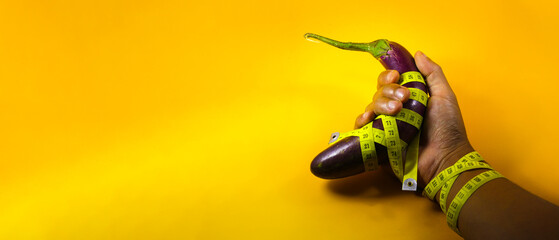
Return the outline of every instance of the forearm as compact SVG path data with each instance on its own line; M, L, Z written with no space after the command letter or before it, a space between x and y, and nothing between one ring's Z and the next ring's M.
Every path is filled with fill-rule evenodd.
M559 236L559 207L552 204L523 189L505 178L498 178L485 184L474 193L462 207L458 220L458 227L463 237L467 239L557 239ZM466 183L480 173L487 171L487 169L479 169L461 173L450 190L446 205L449 206L453 198ZM465 148L454 153L450 157L458 160L460 155L469 150ZM455 161L447 161L451 166ZM437 194L437 202L439 199L439 194Z
M458 220L459 228L463 236L467 239L555 239L559 238L559 207L552 204L523 189L509 180L504 178L500 178L489 182L476 191L463 207Z

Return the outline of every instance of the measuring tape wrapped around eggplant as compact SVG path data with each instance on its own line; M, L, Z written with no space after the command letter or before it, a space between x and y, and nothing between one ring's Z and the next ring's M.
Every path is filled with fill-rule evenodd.
M410 89L410 99L404 103L401 111L395 116L380 115L372 122L358 129L343 134L333 133L330 140L330 146L315 157L311 164L311 172L318 177L326 179L342 178L377 169L380 164L389 163L396 176L403 182L402 190L417 190L417 161L419 134L428 99L428 91L423 77L416 67L413 57L404 47L397 43L382 39L367 43L340 42L308 32L304 37L309 40L318 40L341 49L368 52L372 54L388 70L396 70L401 74L399 84ZM407 154L403 157L403 152L408 146Z

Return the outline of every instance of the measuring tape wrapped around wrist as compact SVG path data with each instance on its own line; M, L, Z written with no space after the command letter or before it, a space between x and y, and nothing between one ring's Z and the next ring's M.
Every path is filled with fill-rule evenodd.
M460 211L463 206L472 194L483 185L488 182L495 179L504 177L498 171L490 170L479 174L464 185L460 191L458 192L449 206L446 214L447 216L447 223L450 228L460 235L457 224Z
M386 147L390 165L394 173L402 182L402 190L417 191L417 171L419 140L421 125L424 118L416 112L406 108L402 108L400 112L395 116L379 115L374 120L381 119L384 130L378 129L373 127L373 121L364 126L364 127L341 134L337 133L332 134L330 144L334 144L343 139L351 136L355 136L359 137L362 157L366 171L372 171L377 169L379 165L375 145L376 143ZM400 138L397 121L405 122L415 127L419 131L409 145ZM403 85L410 82L420 82L426 84L420 72L411 71L401 74L400 84ZM419 102L426 107L428 99L428 94L419 89L409 88L410 92L410 99L415 100ZM407 148L406 161L403 163L403 150Z
M446 215L446 204L447 198L451 188L461 172L477 168L472 168L468 169L463 167L464 170L452 176L446 181L444 183L440 189L441 192L439 198L439 204L442 210ZM493 169L489 165L480 163L481 164L477 164L469 163L467 162L479 162L484 161L480 154L474 151L468 154L463 157L455 164L466 164L469 166L476 165L480 166L476 169L489 167L486 169Z
M482 162L483 160L480 154L474 151L465 155L456 163L452 166L444 170L431 180L424 190L423 195L431 199L433 199L437 192L441 190L439 202L442 210L447 215L447 225L457 233L460 234L457 225L460 210L472 194L480 187L484 184L494 179L503 177L501 174L495 171L486 163ZM488 170L476 176L466 183L454 198L446 210L446 203L450 189L451 189L453 184L461 173L475 169L488 169Z
M490 165L481 161L484 161L480 154L474 151L465 155L455 164L439 173L436 177L431 180L424 189L423 194L425 196L432 200L435 196L438 191L442 188L444 183L448 181L452 178L459 175L462 172L474 169L485 168L491 169Z

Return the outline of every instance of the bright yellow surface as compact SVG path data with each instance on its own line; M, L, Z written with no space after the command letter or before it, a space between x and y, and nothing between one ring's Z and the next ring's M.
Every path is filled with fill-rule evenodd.
M303 33L312 32L346 41L371 41L383 37L400 43L413 52L420 50L442 65L458 96L470 139L477 150L508 178L558 205L557 185L558 146L556 71L559 67L558 4L554 1L378 1L312 1L52 1L1 1L0 8L0 239L319 239L456 239L436 205L421 197L399 190L399 182L384 172L375 172L333 182L316 178L308 171L311 159L326 147L330 132L350 130L357 115L366 107L375 90L375 78L384 69L369 54L344 51L303 40Z

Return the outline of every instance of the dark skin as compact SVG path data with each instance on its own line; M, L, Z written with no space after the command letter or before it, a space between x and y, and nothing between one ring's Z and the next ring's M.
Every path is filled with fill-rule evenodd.
M501 178L486 183L473 194L462 208L458 220L458 227L464 239L559 239L559 207L525 190L507 179ZM461 157L474 150L468 139L456 96L452 90L440 66L420 52L416 52L415 57L416 64L421 73L425 76L430 95L420 141L418 171L419 183L423 187L440 172L458 161ZM381 73L378 78L377 90L372 101L366 108L365 112L357 117L354 128L359 128L374 120L377 114L396 115L402 108L402 103L408 100L410 93L408 89L397 84L399 77L399 72L389 70ZM454 197L464 184L478 174L487 170L473 170L462 173L457 179L450 191L446 206L448 206ZM439 202L439 192L435 200Z

